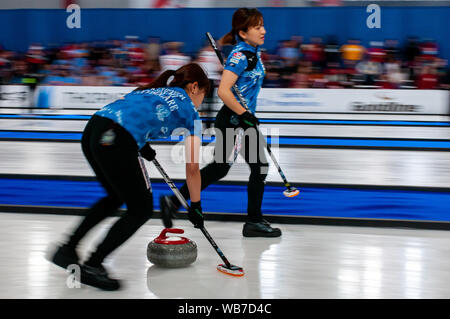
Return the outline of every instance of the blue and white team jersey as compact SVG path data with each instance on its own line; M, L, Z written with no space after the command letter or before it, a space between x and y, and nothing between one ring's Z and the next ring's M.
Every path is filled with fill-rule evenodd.
M260 56L260 48L252 46L240 40L235 46L228 57L224 69L231 71L237 75L238 77L236 84L242 95L245 99L248 106L251 112L255 114L256 108L257 97L261 88L265 74L265 69ZM253 70L245 71L248 65L247 56L241 51L250 51L256 53L257 59L258 60L254 69ZM235 93L234 93L237 100L240 101Z
M162 88L150 89L131 92L120 99L104 107L95 113L96 115L108 118L119 124L133 136L139 148L143 147L147 141L154 139L167 138L171 135L174 130L178 128L184 128L188 130L190 135L194 135L201 136L202 125L199 115L192 101L183 88L175 87L166 87Z

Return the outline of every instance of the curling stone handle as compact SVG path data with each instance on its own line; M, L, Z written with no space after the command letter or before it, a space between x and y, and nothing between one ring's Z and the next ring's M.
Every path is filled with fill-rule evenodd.
M160 234L158 237L158 239L165 239L167 238L166 233L170 233L183 234L184 232L184 230L183 229L171 228L165 228Z

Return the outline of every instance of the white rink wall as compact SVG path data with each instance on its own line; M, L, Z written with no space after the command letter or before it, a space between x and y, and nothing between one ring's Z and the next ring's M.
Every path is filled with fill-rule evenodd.
M263 88L258 97L258 111L281 112L333 113L416 114L444 115L449 114L449 104L450 96L449 91L441 90L416 90L400 89L396 90L378 89L281 89ZM62 109L66 108L89 109L96 109L114 101L135 89L135 87L63 86L39 86L34 93L34 99L36 107ZM29 105L30 92L27 86L0 86L1 97L0 102L0 107L24 107ZM218 110L223 105L217 98L212 105L212 110Z

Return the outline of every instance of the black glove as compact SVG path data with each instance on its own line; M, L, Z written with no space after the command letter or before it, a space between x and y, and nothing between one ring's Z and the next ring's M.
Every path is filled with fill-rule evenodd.
M201 201L197 201L199 202L191 202L191 204L188 213L188 219L191 221L195 228L203 228L204 224L204 217L202 211L201 205Z
M149 143L146 143L146 145L140 149L140 155L147 160L150 161L154 160L156 155L156 151L151 147Z
M250 127L257 127L255 126L259 125L259 120L249 111L247 111L240 115L239 114L240 126L244 129L246 129Z

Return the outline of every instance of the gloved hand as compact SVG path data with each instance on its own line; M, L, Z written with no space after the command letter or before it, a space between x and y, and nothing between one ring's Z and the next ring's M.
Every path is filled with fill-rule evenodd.
M188 219L191 221L195 228L202 228L204 225L204 217L202 211L201 205L201 201L197 201L199 202L191 202L191 204L188 213Z
M240 115L239 114L240 126L244 129L246 129L250 127L257 127L255 126L259 125L259 120L249 111L247 111Z
M149 143L146 143L146 145L140 149L140 155L144 158L149 161L152 161L154 158L155 160L156 152L152 147L151 147Z

